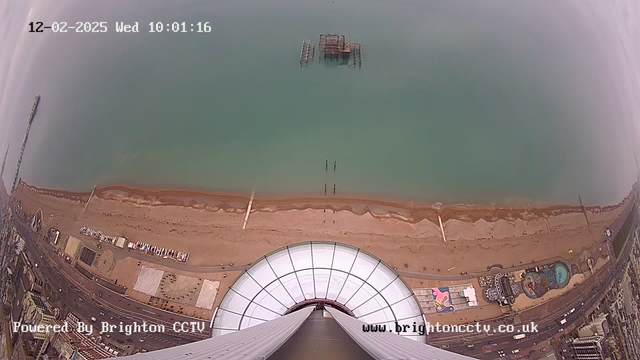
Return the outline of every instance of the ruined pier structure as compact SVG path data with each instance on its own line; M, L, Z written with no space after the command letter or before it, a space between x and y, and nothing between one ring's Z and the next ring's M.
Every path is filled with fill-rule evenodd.
M326 65L332 66L347 65L352 68L356 68L360 69L362 65L362 44L353 42L346 42L345 35L335 34L321 34L318 47L319 53L319 59ZM301 67L306 66L314 60L315 52L315 48L314 43L308 40L303 40L300 53L300 63Z
M347 65L353 68L361 68L362 64L362 47L360 43L352 42L346 42L346 38L344 35L336 34L320 34L319 47L320 58L326 61L329 60L340 65Z
M300 66L307 66L309 62L313 62L314 60L315 52L315 48L314 43L308 40L303 40L301 48L300 57Z

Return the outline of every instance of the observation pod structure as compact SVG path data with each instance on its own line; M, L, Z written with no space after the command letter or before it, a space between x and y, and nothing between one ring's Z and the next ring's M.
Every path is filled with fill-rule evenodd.
M471 358L427 345L425 335L420 335L420 325L424 330L425 321L420 307L413 293L401 277L378 258L360 249L343 244L327 242L306 242L282 248L261 258L236 279L223 298L213 317L212 338L171 348L133 355L127 358L143 360L185 359L269 359L276 360L298 358L310 359L405 359L454 360ZM386 331L379 332L363 331L371 325L386 326ZM407 331L395 333L396 324Z
M330 305L368 324L387 325L387 328L395 328L396 321L399 325L411 325L411 331L402 334L404 337L421 342L426 342L426 336L413 331L413 325L425 325L420 306L412 291L398 274L378 258L360 249L343 244L324 242L307 242L286 247L265 256L244 272L235 282L222 300L213 322L213 336L222 335L254 326L287 314L304 305L313 303Z

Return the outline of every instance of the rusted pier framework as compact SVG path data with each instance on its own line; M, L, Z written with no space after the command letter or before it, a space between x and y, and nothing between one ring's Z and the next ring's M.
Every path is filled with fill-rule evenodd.
M320 60L326 65L332 66L347 65L352 68L356 68L360 69L362 65L362 45L359 43L352 43L346 42L345 36L340 34L320 34L319 45Z
M325 57L339 56L349 51L346 46L346 40L344 35L334 34L321 34L319 42L319 52Z
M360 69L362 66L362 54L361 47L362 47L360 43L350 43L351 47L351 51L349 67L356 68Z

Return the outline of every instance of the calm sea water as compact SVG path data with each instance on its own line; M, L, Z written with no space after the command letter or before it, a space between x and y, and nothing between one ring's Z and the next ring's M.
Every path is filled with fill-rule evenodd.
M635 20L628 8L601 9L584 2L534 3L446 1L240 1L222 3L161 1L140 5L77 1L6 3L5 17L13 18L2 60L2 153L11 139L4 181L10 187L33 95L43 95L21 168L21 179L38 186L88 191L96 184L152 185L249 192L255 185L259 193L323 193L325 184L337 184L337 192L431 201L501 202L526 200L575 203L579 194L587 203L610 203L627 194L638 173L633 152L638 112L636 49L626 47ZM317 42L320 33L345 33L347 40L363 43L363 69L324 67L316 62L302 69L297 60L303 38ZM30 21L54 22L108 21L108 34L28 34L24 25ZM211 33L147 33L150 22L210 22ZM141 34L116 34L114 21L140 22ZM332 164L325 174L325 159Z

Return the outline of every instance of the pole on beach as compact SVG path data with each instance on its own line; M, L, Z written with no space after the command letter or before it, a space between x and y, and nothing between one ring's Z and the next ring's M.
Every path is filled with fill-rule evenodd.
M82 216L83 214L83 217L86 211L90 201L97 187L97 184L96 184L93 189L87 201L83 210Z
M444 242L446 242L446 238L442 222L441 217L439 214L438 217L440 227Z
M325 183L324 188L324 194L326 197L327 193L327 183Z
M335 195L336 191L336 184L334 184L333 189L333 195Z
M252 204L254 198L255 192L255 186L252 192L245 216L245 217L242 228L244 230L246 227L250 213Z
M580 206L585 218L588 228L588 229L591 233L591 228L589 220L587 214L586 209L583 204L580 195L578 195Z

